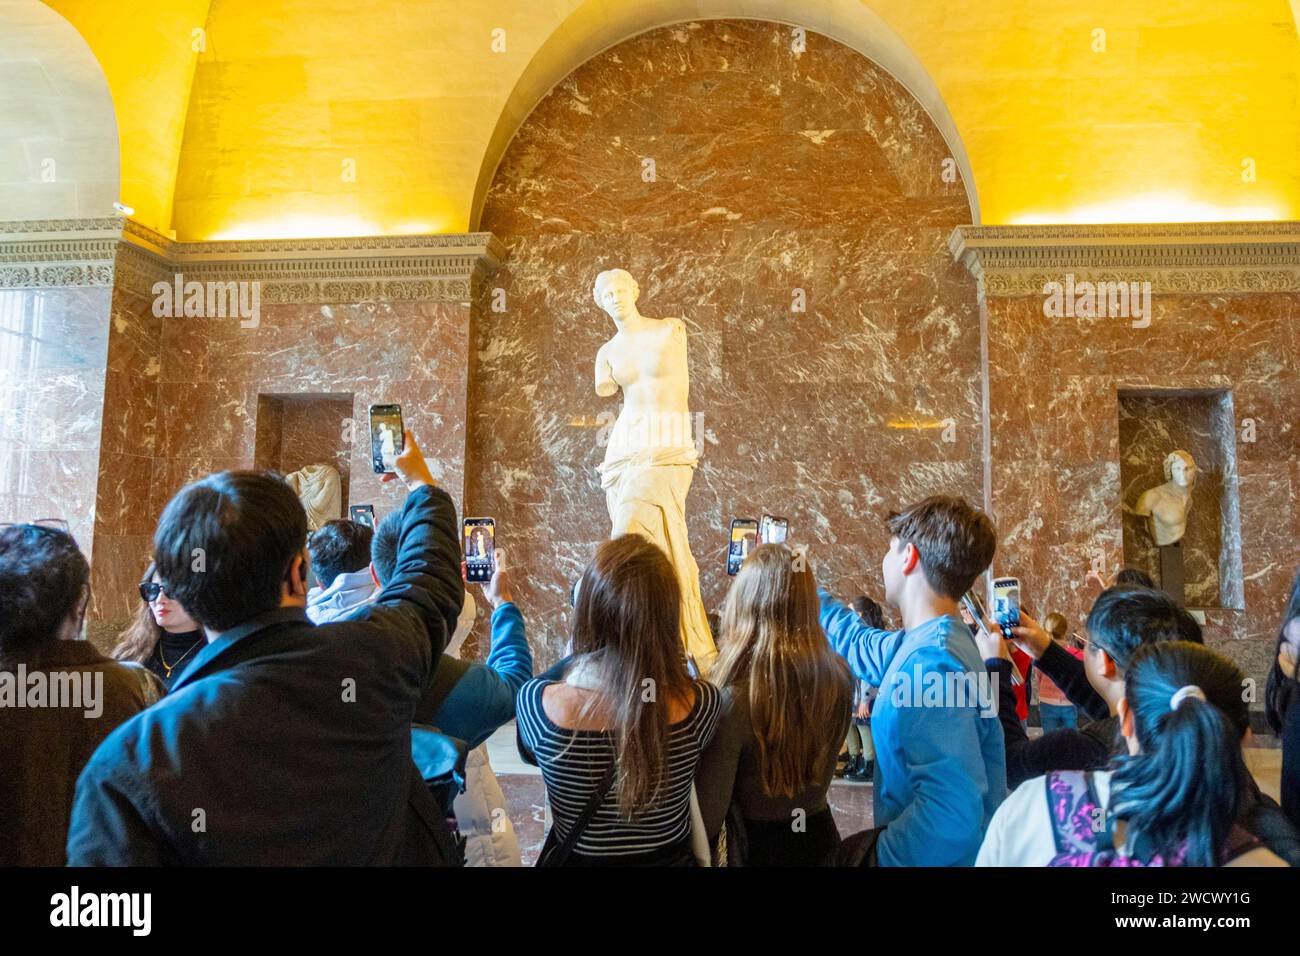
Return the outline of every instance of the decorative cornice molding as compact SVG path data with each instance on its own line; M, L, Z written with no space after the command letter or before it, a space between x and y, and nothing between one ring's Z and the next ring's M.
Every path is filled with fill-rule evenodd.
M32 221L0 223L0 288L115 284L132 292L148 295L157 281L173 281L177 273L195 281L262 282L264 303L335 303L394 300L470 301L475 282L494 273L506 256L505 246L490 233L382 236L343 238L179 243L131 219L112 218L96 220Z
M984 296L1042 295L1048 282L1062 282L1068 273L1078 282L1149 282L1154 293L1300 292L1300 221L1166 224L1011 226L958 226L947 242L953 256L974 275Z
M0 222L0 288L38 288L68 286L110 286L113 282L113 265L122 230L122 218L81 220L40 220Z
M123 223L129 221L121 217L102 217L104 218L84 219L33 220L0 221L0 241L40 234L61 238L87 233L109 233L120 234L123 230Z

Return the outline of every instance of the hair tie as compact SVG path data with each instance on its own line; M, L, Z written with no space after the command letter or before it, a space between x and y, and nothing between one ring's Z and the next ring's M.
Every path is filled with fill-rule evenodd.
M1189 698L1195 698L1203 702L1207 700L1206 696L1202 689L1195 685L1186 685L1174 693L1170 700L1170 711L1176 711L1182 702Z

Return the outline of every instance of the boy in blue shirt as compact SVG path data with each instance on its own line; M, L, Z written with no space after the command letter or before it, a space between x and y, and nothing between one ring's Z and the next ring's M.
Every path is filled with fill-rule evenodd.
M1005 753L997 711L997 687L989 688L984 664L970 632L958 614L957 602L992 562L997 534L989 517L960 498L930 497L889 518L890 546L882 561L886 602L899 610L904 629L892 632L867 626L857 614L821 589L821 622L835 651L845 658L858 677L881 689L871 716L877 754L874 777L874 821L883 830L876 844L877 861L884 866L972 866L985 830L1006 792Z

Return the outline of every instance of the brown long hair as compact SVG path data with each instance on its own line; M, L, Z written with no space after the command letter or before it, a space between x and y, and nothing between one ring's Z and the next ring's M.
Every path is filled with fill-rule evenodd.
M784 545L762 545L751 552L732 584L723 609L719 657L709 678L720 686L748 696L753 731L759 750L761 780L768 795L792 798L825 776L848 729L854 681L847 663L832 650L819 623L819 606L814 578L809 566Z
M573 654L586 656L595 677L596 691L581 709L584 717L600 716L612 730L616 749L615 785L620 811L629 818L654 806L666 779L670 701L690 701L692 689L679 630L680 592L674 571L663 551L640 534L627 534L603 543L582 576L574 611Z
M112 658L121 661L145 662L151 657L163 631L156 621L148 603L141 598L139 606L130 624L119 636L119 642L112 652ZM157 568L151 561L141 581L151 582Z

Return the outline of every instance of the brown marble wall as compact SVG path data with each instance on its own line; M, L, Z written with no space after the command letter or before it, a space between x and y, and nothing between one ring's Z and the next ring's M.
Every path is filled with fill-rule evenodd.
M1045 318L1042 296L991 298L988 303L991 478L992 507L1003 537L998 571L1024 577L1026 603L1038 611L1060 610L1079 622L1092 600L1083 578L1098 551L1112 575L1123 561L1121 500L1133 504L1142 477L1126 483L1121 465L1120 391L1154 389L1230 391L1235 418L1235 454L1238 490L1243 610L1207 610L1207 640L1228 650L1259 680L1263 677L1289 585L1300 558L1296 543L1300 538L1300 430L1294 426L1300 415L1300 296L1283 294L1187 295L1155 295L1151 327L1137 330L1126 319ZM1189 427L1179 440L1194 441Z
M92 617L97 621L116 622L131 615L140 600L134 589L148 564L156 518L151 502L151 487L160 421L186 412L181 408L159 408L160 346L163 320L152 315L152 298L133 290L118 272L112 294L112 311L106 330L108 341L108 366L105 376L104 410L95 519L96 531L92 561ZM96 636L113 637L109 629L97 629Z
M128 423L113 426L122 434L152 434L146 468L130 460L111 461L100 477L100 499L137 502L138 509L123 509L123 533L113 550L95 554L99 618L117 622L129 615L135 604L132 588L147 561L151 534L167 500L187 483L213 471L257 466L259 396L280 398L275 425L281 465L312 463L329 446L348 485L346 504L373 503L379 517L399 506L404 496L396 484L382 484L370 468L367 414L371 403L402 403L406 424L415 431L435 475L459 502L464 484L468 305L425 301L340 304L263 305L257 328L243 328L238 319L174 318L152 319L149 298L131 301L131 315L115 316L115 326L141 330L122 337L141 345L139 358L156 378L156 431L145 429L155 401L147 387L113 393L105 407L105 422ZM152 359L143 358L152 321L158 328Z
M961 182L944 182L945 144L922 109L896 81L856 53L814 34L802 56L791 53L787 29L755 21L708 21L656 30L625 42L583 65L536 107L504 157L488 196L481 226L508 244L509 262L487 287L475 317L467 507L497 517L500 543L523 557L528 578L518 587L541 664L555 659L567 635L566 591L610 527L597 477L599 414L617 412L619 401L594 395L593 357L616 329L592 301L592 281L602 268L625 267L638 279L645 315L684 318L689 336L692 411L703 416L704 452L687 502L691 545L701 569L706 607L718 608L725 593L724 539L730 518L781 512L837 590L880 592L881 522L889 509L941 490L982 498L980 342L975 283L945 250L947 236L970 216ZM647 159L654 160L654 182L643 178ZM807 311L791 311L802 294Z

